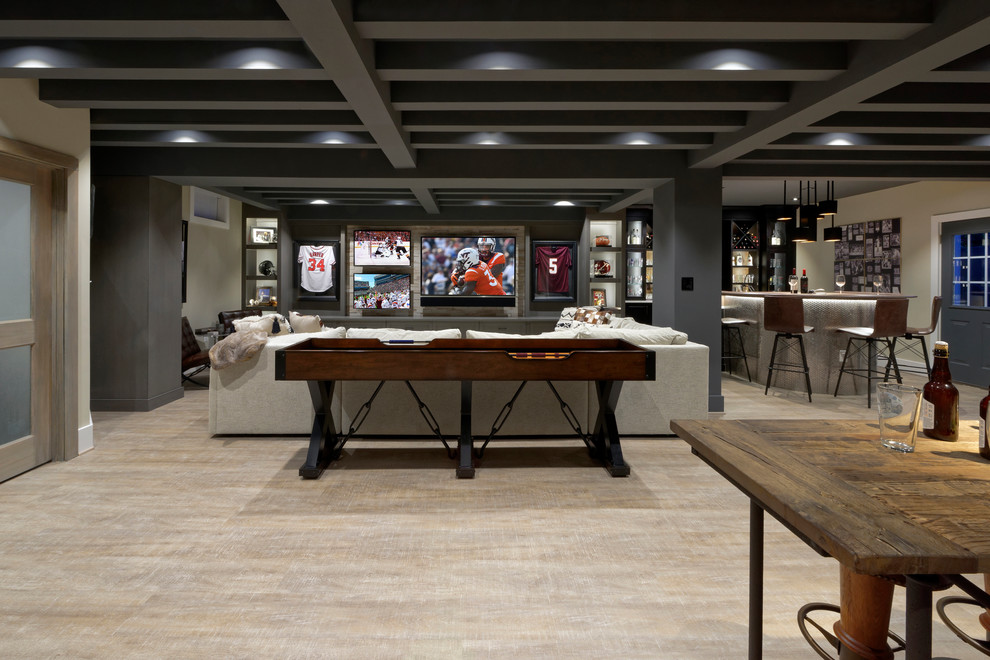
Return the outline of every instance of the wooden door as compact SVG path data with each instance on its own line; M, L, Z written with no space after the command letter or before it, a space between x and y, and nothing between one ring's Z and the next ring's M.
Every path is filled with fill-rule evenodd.
M27 161L0 155L0 291L0 369L0 482L52 460L53 352L54 284L53 265L52 170Z
M950 367L953 380L980 387L990 385L990 271L987 266L990 255L990 217L942 224L941 244L942 256L941 293L943 299L941 325L941 338L948 342Z

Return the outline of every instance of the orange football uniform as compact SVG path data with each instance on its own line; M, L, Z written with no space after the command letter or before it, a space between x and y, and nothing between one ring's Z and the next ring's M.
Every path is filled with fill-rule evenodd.
M465 282L475 282L474 292L479 295L506 295L501 285L496 277L492 274L490 269L486 263L481 262L476 266L470 268L465 272L464 277Z

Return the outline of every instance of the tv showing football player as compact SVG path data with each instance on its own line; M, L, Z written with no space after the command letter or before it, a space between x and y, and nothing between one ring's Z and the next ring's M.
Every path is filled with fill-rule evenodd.
M353 308L362 310L379 309L410 309L410 274L380 273L355 273L353 277Z
M451 305L480 306L515 306L515 237L477 235L464 237L423 237L421 255L421 303L425 306Z
M355 230L354 235L354 266L410 266L411 240L411 232L403 230Z

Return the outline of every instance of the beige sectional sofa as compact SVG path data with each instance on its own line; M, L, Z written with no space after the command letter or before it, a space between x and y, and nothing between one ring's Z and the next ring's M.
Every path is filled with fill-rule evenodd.
M271 337L261 351L249 360L211 372L209 428L211 434L253 434L274 435L309 434L314 412L307 383L274 380L274 351L310 337L450 338L463 336L459 330L407 331L394 329L334 328L315 333L297 333ZM670 419L707 419L708 394L708 347L688 341L684 333L635 323L630 319L614 319L614 325L569 327L535 336L569 338L622 338L657 352L657 380L624 382L616 413L619 432L623 435L670 435ZM528 382L497 436L569 435L573 433L555 396L544 382ZM405 382L389 381L381 389L358 435L427 436L432 434ZM411 385L432 413L445 436L455 436L459 431L460 383L422 380ZM486 437L504 404L511 398L519 383L477 380L472 386L473 434ZM332 411L341 431L346 431L378 383L365 381L342 381L336 385ZM561 381L553 383L586 432L593 424L598 411L594 383ZM467 330L466 338L513 337L523 336Z

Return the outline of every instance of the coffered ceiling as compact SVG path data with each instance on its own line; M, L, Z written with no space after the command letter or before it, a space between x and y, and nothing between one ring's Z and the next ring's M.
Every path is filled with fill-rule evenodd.
M94 174L152 176L214 190L301 218L568 217L591 210L611 211L648 200L651 188L696 169L723 168L727 203L748 203L781 201L781 180L836 180L839 195L921 179L990 179L990 2L970 0L767 0L745 3L734 0L485 0L255 0L146 2L5 2L0 10L0 76L38 78L40 98L53 106L91 109Z

